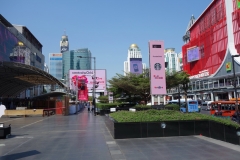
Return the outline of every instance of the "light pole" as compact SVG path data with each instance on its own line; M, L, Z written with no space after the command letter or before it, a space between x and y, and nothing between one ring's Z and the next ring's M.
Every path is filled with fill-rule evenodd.
M96 117L96 99L95 101L96 97L96 93L95 89L96 81L96 58L94 57L88 57L78 56L76 57L83 58L92 58L94 61L94 69L93 84L93 92L92 97L93 101L91 102L93 102L94 110L94 114Z
M234 61L234 57L239 57L240 55L232 55L232 57L231 55L232 59L233 73L233 79L234 81L233 86L234 84L235 97L236 101L235 106L235 110L238 110L238 98L237 94L236 81L235 68Z

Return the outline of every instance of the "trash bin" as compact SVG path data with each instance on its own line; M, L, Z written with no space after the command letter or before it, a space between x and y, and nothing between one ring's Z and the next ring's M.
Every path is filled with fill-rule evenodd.
M5 128L4 124L0 124L0 139L6 139L10 134L11 136L11 125L10 125L6 127Z

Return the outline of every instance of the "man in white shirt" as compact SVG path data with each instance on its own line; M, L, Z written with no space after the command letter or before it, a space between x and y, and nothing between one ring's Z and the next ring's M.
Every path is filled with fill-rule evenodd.
M3 115L5 114L6 106L1 103L3 102L0 102L0 119L2 116Z

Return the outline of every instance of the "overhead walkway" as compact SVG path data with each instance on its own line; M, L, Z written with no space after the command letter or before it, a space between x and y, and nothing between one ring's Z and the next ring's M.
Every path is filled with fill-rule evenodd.
M54 85L56 84L62 87L66 87L63 83L51 75L44 71L32 66L20 63L3 61L1 62L0 63L0 97L10 96L14 96L18 94L22 91L34 86L41 85Z

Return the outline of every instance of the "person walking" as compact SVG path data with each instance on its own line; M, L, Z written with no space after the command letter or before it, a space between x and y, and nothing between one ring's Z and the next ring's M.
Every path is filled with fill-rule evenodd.
M94 106L92 102L91 107L92 105L91 110L94 114Z
M90 103L88 102L87 104L88 112L90 112Z

